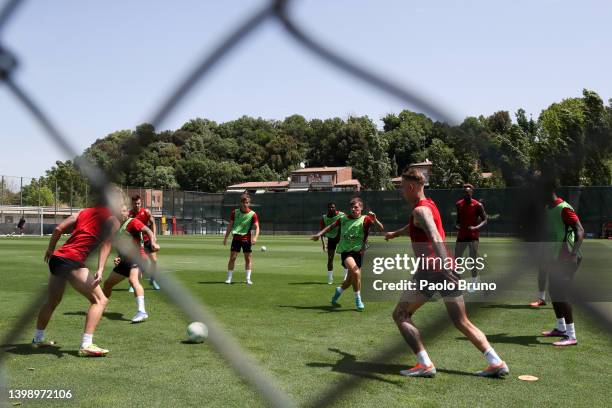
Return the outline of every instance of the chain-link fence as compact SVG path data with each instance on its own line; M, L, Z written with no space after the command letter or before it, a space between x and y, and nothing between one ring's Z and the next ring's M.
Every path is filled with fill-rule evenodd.
M321 217L329 202L335 202L339 209L347 210L349 200L357 193L364 201L366 208L375 212L390 230L405 226L410 207L401 196L400 190L390 191L362 191L358 192L310 191L252 194L252 206L258 213L262 233L271 235L284 234L309 234L317 230ZM208 235L225 233L231 211L239 206L239 193L209 193L190 191L166 190L129 186L120 186L127 197L140 197L143 206L151 211L156 221L157 230L169 235L194 234ZM2 176L1 190L2 202L0 206L0 234L12 234L22 217L25 221L24 234L47 234L63 219L79 210L81 206L73 206L75 202L82 205L88 203L87 190L67 190L62 195L57 187L52 195L51 190L31 178ZM526 193L519 188L476 189L475 198L483 203L490 220L482 232L482 236L518 236L520 232L520 197ZM606 224L612 221L612 186L606 187L560 187L557 193L575 208L589 237L603 237ZM427 193L437 204L443 220L445 230L452 234L455 228L456 212L455 204L462 196L462 189L428 189Z
M163 122L183 98L220 60L265 23L280 23L287 34L305 49L324 61L378 90L399 99L436 119L450 123L454 122L440 106L429 101L424 97L397 85L372 71L346 59L339 53L316 41L300 28L288 12L290 1L278 0L266 4L229 33L219 44L208 52L177 88L161 105L151 122L156 128ZM295 405L290 396L291 390L283 390L247 352L240 347L230 334L224 331L207 308L169 274L164 274L143 263L144 272L155 277L160 283L165 294L191 319L204 322L210 329L209 343L241 377L272 406L290 406ZM44 129L52 140L71 157L76 157L78 153L66 137L60 132L44 111L18 83L12 75L18 67L16 54L9 51L0 41L0 78L17 103L21 104ZM176 197L170 199L176 216L191 216L193 228L196 229L194 220L199 210L202 221L208 217L204 212L221 210L221 214L226 214L230 207L236 205L236 198L222 195L221 206L217 196L202 204L203 197L197 194L183 193L181 207L177 210ZM348 376L338 382L334 383L317 395L312 395L312 406L327 406L341 399L348 393L355 391L363 377ZM32 303L27 306L13 328L3 336L3 344L10 344L19 338L25 329L30 327L32 319L46 296L46 290L41 290ZM612 332L612 318L594 305L585 301L584 294L574 291L574 300L587 311L602 328ZM302 195L301 205L297 203L292 211L301 212L303 220L314 221L325 199L316 199L317 195ZM102 190L109 184L101 171L86 161L81 160L77 163L81 172L89 179L96 190ZM375 197L365 197L369 207L378 211L386 205L402 207L395 191ZM443 317L429 322L421 330L430 339L439 335L451 326L447 318ZM388 361L406 350L406 344L395 342L379 353L370 357L374 361ZM22 2L18 0L8 0L0 11L0 32ZM276 202L263 206L268 196L256 197L255 203L260 205L264 221L270 213L275 217L281 213ZM523 264L530 254L524 254L504 279L508 282L516 281L525 271ZM504 206L519 205L520 196L499 197ZM484 309L468 303L467 308L472 315L482 313ZM0 364L3 373L7 355L2 348L0 355ZM448 204L452 204L456 197L455 192L439 192L448 196ZM609 201L586 204L587 208L598 205L609 207ZM6 401L6 381L2 381L2 399ZM119 244L127 254L133 254L133 249ZM493 208L493 199L485 198L485 203ZM310 208L315 213L312 217L303 213ZM348 197L337 196L336 202L344 202ZM290 227L279 222L279 230ZM392 204L386 203L385 198L398 202ZM282 210L286 210L288 205L283 203Z
M251 194L252 207L258 214L262 234L309 234L318 231L321 218L329 202L334 202L340 210L348 211L348 204L351 198L357 194L363 199L366 208L375 212L389 231L406 226L411 208L401 196L401 191L330 192L319 191ZM164 191L161 213L168 224L176 227L173 231L170 226L161 228L169 233L186 234L213 234L224 233L232 209L238 208L240 194L235 193L215 194L196 192ZM482 236L519 236L521 232L521 200L528 201L527 191L519 188L477 189L474 197L483 203L490 221L482 232ZM600 237L607 222L612 221L612 187L562 187L557 192L575 208L589 237ZM462 189L429 189L426 194L435 201L441 213L445 230L451 234L455 231L456 215L456 203L463 195Z

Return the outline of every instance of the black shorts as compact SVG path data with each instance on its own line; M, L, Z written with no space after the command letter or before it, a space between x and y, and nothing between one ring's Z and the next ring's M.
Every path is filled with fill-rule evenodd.
M126 261L125 262L122 257L122 259L118 265L113 269L113 272L117 273L127 278L129 278L130 272L132 268L138 267L138 264L132 262Z
M417 286L417 291L429 298L433 297L437 291L443 298L450 297L457 297L462 295L462 294L458 286L460 277L456 273L448 271L429 271L419 270L414 274L413 279ZM425 282L427 284L443 285L444 289L438 290L433 290L426 287L421 289L421 282Z
M576 273L581 262L579 257L577 264L571 260L558 260L553 262L548 265L549 293L552 301L557 302L564 302L568 301L568 296L571 290L571 286L575 273Z
M64 276L73 271L77 269L83 268L86 266L79 262L67 258L59 257L54 255L50 257L48 264L49 268L51 274L58 276Z
M244 241L240 239L233 239L231 245L231 251L234 252L241 252L241 248L244 253L251 253L252 251L252 245L251 240L248 240Z
M347 268L345 264L345 259L348 257L352 257L359 268L361 268L362 264L362 257L361 252L357 251L353 251L349 252L345 252L341 253L341 265L345 268Z
M145 253L150 254L154 252L152 247L151 242L150 240L146 240L143 245Z
M337 236L332 238L328 238L327 241L327 249L328 253L330 251L335 252L337 245L338 244L340 240L340 236L339 235Z

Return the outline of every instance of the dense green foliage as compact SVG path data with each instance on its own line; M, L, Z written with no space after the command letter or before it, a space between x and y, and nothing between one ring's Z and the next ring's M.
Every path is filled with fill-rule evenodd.
M469 117L456 126L433 121L425 115L405 110L397 114L389 114L382 118L382 129L378 129L374 121L367 116L308 120L299 115L290 116L281 121L247 117L220 124L201 118L191 120L177 130L157 132L150 124L142 124L134 130L120 130L98 140L85 150L84 155L99 165L115 183L125 185L168 189L175 188L215 192L224 190L227 185L244 181L283 180L303 161L309 166L352 166L354 177L360 180L365 189L388 189L390 178L398 175L407 164L427 159L434 162L431 187L454 187L463 182L472 182L482 187L522 185L527 176L538 170L554 173L564 185L611 185L612 129L612 104L605 105L597 93L585 89L581 98L570 98L551 105L535 120L527 117L521 108L513 116L507 111L496 112L489 116ZM72 183L73 188L84 189L84 182L73 168L71 161L57 163L40 182L54 191L55 178L58 179L61 201L68 202L66 183ZM482 173L492 173L492 177L482 178Z

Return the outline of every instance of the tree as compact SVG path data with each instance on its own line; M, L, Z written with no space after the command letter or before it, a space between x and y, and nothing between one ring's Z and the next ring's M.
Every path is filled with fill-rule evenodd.
M181 189L186 190L196 190L208 192L220 192L225 190L227 186L242 181L243 177L240 166L232 162L224 162L214 161L201 156L195 156L180 163L176 170L176 178Z
M31 184L23 187L22 191L23 197L23 201L24 205L31 206L50 206L54 204L54 195L53 191L43 184L43 179L41 178L38 180L32 179Z
M433 121L425 115L409 111L404 109L399 115L389 114L382 119L384 126L384 130L383 137L385 138L387 146L387 153L389 157L394 157L396 166L402 170L408 165L415 162L424 149L432 142L434 124Z
M611 111L606 109L600 96L595 92L583 89L584 113L585 139L585 167L584 176L586 185L608 185L612 184L612 175L607 162L612 154L612 118Z
M57 186L57 195L60 204L67 206L78 207L82 207L86 206L86 190L91 190L88 182L74 165L70 159L64 162L60 161L56 161L56 165L46 172L46 174L42 181L47 188L55 195Z
M353 168L353 177L359 180L362 185L365 189L376 190L381 190L389 187L389 181L391 177L391 165L389 157L387 154L387 145L385 140L378 131L374 123L368 117L350 118L341 134L350 135L352 140L357 144L350 152L348 158L345 163Z
M585 128L584 101L580 98L570 98L558 103L554 103L542 112L539 118L539 127L538 142L535 147L533 157L535 167L545 173L550 177L558 179L562 185L580 185L585 161Z
M459 163L455 155L454 150L439 139L434 139L429 147L422 152L421 160L428 159L433 162L432 171L429 180L430 187L435 188L447 188L459 186L463 182L459 169Z
M154 171L154 182L151 186L152 188L169 190L178 188L179 186L178 182L176 181L174 168L170 166L157 166Z

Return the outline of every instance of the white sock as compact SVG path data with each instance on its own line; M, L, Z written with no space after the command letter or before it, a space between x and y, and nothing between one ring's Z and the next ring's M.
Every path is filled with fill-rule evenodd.
M330 282L333 278L333 270L329 270L331 271L328 271L328 279Z
M145 305L144 296L137 296L136 299L137 307L139 312L146 313L145 309Z
M89 346L93 343L93 334L91 334L83 333L82 338L81 344L81 348L83 349Z
M343 280L346 280L348 274L348 270L346 267L344 270L344 276Z
M541 291L540 293L539 291L539 299L544 300L545 300L546 294L546 292L545 291Z
M249 281L251 280L251 274L252 270L245 270L246 276L246 280Z
M566 325L566 334L570 339L574 340L576 339L576 335L575 330L574 323L572 323Z
M356 299L360 299L360 291L356 291L355 293L355 297Z
M343 287L337 287L336 291L337 290L340 294L341 293L345 290L341 288Z
M416 354L416 356L418 363L419 363L425 367L432 365L432 363L426 351L422 350Z
M557 319L556 328L558 330L564 332L567 330L566 327L565 319L563 318L559 318Z
M490 365L499 365L502 361L493 348L488 348L484 353L484 355Z
M34 337L34 341L37 342L42 342L44 339L45 334L45 330L40 330L36 329L35 332Z
M233 270L228 270L227 276L227 280L232 280L233 274Z

